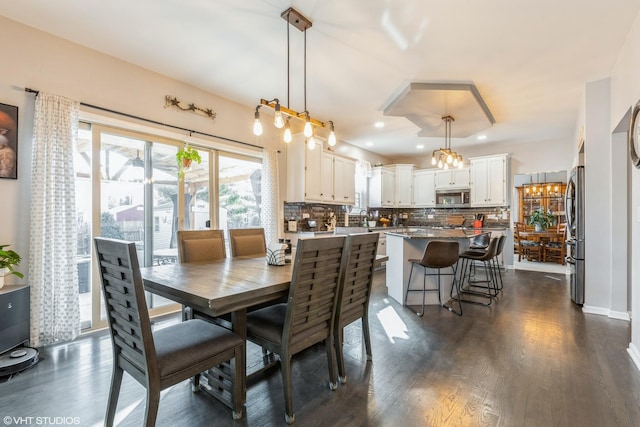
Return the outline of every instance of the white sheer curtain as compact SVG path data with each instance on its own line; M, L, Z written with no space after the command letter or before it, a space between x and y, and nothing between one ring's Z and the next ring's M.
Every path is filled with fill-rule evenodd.
M30 236L29 279L31 287L31 322L30 345L40 346L58 341L73 340L80 332L80 317L78 283L76 263L77 245L75 183L73 153L77 137L79 102L40 92L36 99L33 136Z
M281 230L282 225L279 213L281 208L279 198L278 150L275 148L265 148L263 152L263 158L261 186L261 198L262 202L261 211L261 219L262 225L265 230L265 236L267 244L277 242L279 237L282 235Z

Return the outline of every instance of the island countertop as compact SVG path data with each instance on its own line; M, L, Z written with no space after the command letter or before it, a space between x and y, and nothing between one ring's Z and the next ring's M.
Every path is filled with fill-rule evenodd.
M401 231L386 232L386 235L402 237L406 239L467 239L476 235L489 233L492 231L480 229L429 229L417 228L415 229L408 229Z

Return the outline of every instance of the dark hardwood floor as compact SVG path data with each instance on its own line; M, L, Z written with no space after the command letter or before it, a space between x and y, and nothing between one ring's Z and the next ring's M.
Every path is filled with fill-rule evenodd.
M345 358L349 380L335 391L329 390L324 348L317 346L295 357L293 364L296 418L296 426L640 426L640 375L626 351L630 335L630 323L586 314L570 302L567 279L563 276L523 271L511 271L505 274L505 290L490 308L465 304L462 318L437 307L428 307L422 319L387 297L383 271L377 273L371 311L373 362L366 364L359 323L351 325L345 330ZM81 426L102 425L110 379L111 351L108 336L103 333L86 336L71 343L41 349L42 361L31 369L0 384L0 417L75 417ZM233 421L229 410L203 393L192 393L187 381L163 392L158 417L159 426L284 426L284 403L280 373L276 368L248 389L246 410L242 421ZM138 426L142 422L145 390L126 374L119 403L120 426ZM256 363L260 352L252 347L250 358Z

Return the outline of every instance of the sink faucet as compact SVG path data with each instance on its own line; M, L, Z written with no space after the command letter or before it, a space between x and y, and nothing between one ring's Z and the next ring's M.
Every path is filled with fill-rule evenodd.
M363 209L363 210L360 211L359 216L359 221L361 226L366 227L368 226L367 219L368 215L368 211ZM363 211L364 213L364 219L363 216Z

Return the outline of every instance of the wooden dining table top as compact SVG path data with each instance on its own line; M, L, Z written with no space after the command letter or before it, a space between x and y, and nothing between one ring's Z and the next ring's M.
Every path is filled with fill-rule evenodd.
M264 257L256 258L237 257L205 262L170 264L141 268L141 273L146 290L213 316L219 316L262 303L275 300L287 294L290 286L293 268L293 263L287 263L282 266L267 265Z
M533 231L529 231L519 232L520 236L528 238L531 237L548 239L553 238L562 238L563 236L563 232L544 230L546 231L539 231L541 232Z

